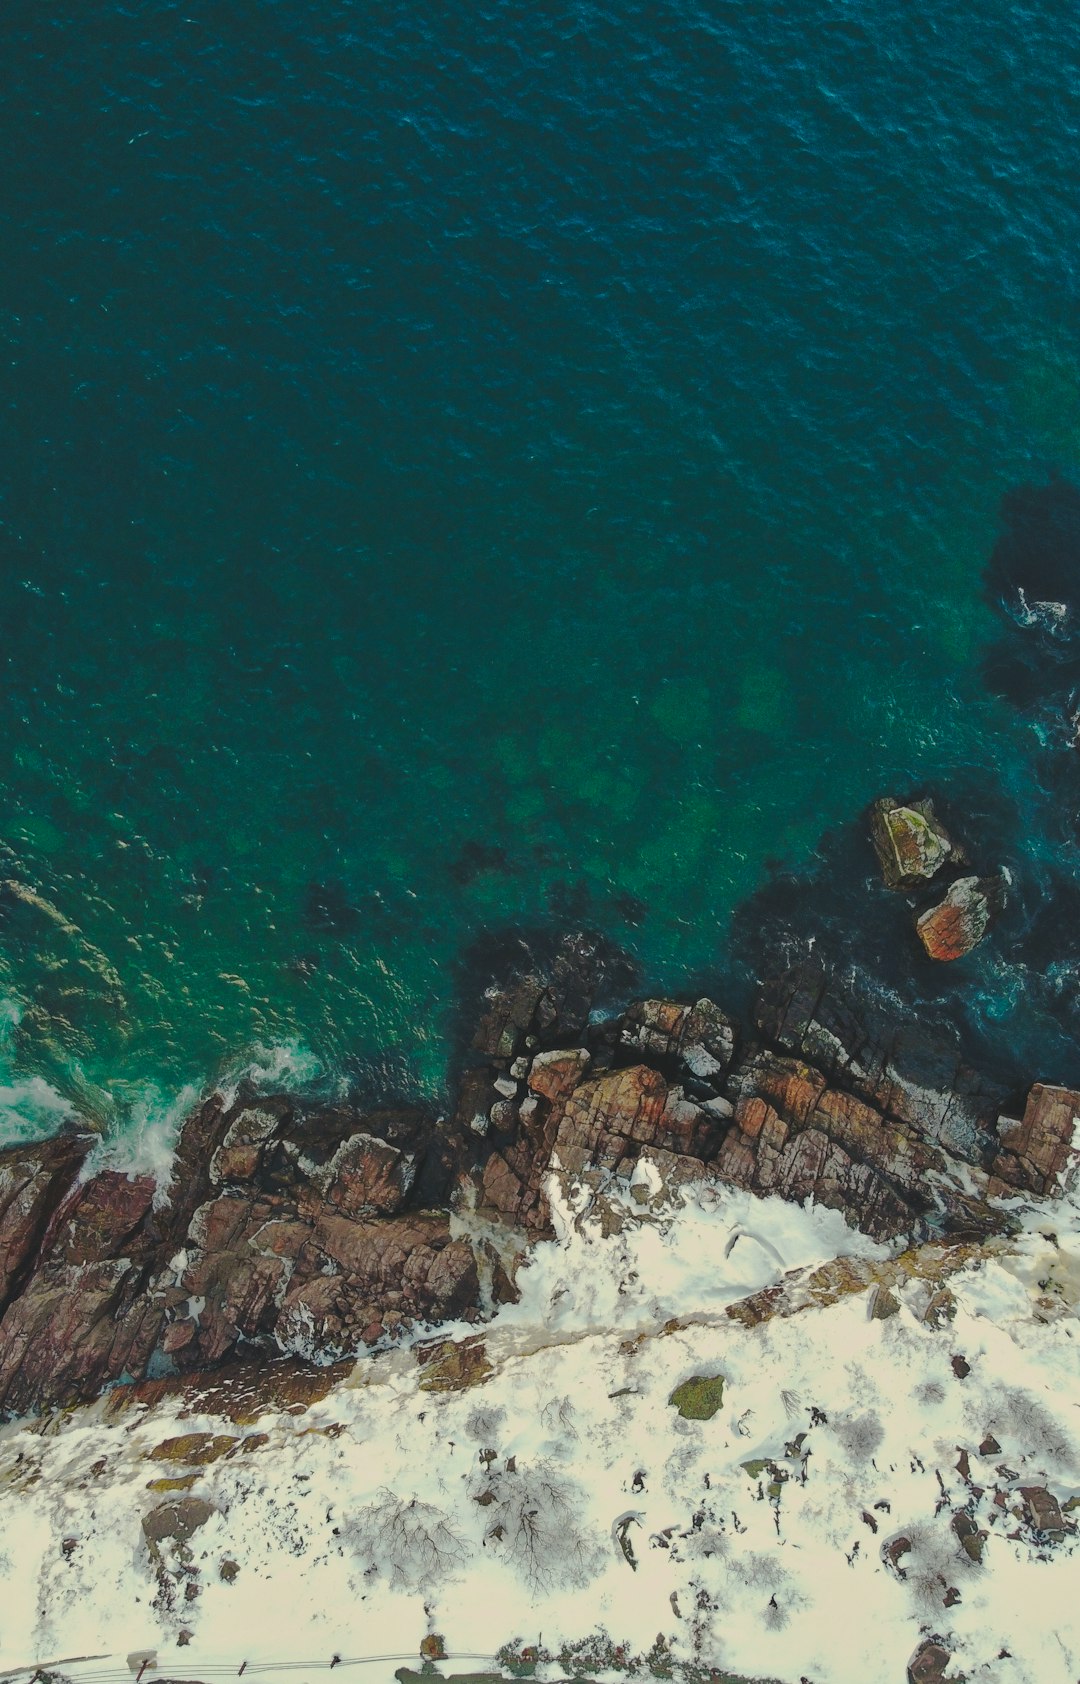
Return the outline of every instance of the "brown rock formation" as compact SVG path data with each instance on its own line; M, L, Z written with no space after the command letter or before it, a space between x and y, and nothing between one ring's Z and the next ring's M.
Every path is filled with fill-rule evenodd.
M1041 1195L1049 1193L1078 1162L1073 1140L1080 1114L1080 1095L1068 1089L1037 1083L1030 1090L1022 1121L1001 1118L999 1127L1000 1150L993 1161L991 1191L1000 1197L1024 1190Z
M1048 1195L1069 1170L1080 1095L1041 1085L1033 1089L1022 1121L998 1120L997 1098L943 1041L858 1005L821 972L800 968L764 987L756 1015L758 1035L735 1058L735 1029L712 1001L641 1000L618 1021L590 1022L590 986L577 977L567 948L548 977L529 977L489 1000L475 1051L483 1061L464 1073L451 1125L418 1110L304 1106L286 1096L207 1100L181 1130L171 1188L106 1169L80 1182L88 1141L74 1135L0 1153L0 1410L11 1412L87 1398L120 1380L153 1385L170 1373L206 1375L222 1364L297 1357L324 1364L413 1327L479 1316L483 1306L514 1295L491 1245L455 1237L447 1207L452 1192L531 1239L549 1233L548 1176L581 1181L601 1200L606 1185L634 1177L638 1203L669 1200L690 1182L704 1178L831 1206L876 1238L983 1240L1007 1223L988 1195Z
M734 1026L711 1000L701 999L692 1006L666 1000L647 1000L635 1003L625 1012L620 1029L620 1043L644 1055L672 1060L686 1074L707 1082L721 1076L729 1065L734 1049Z
M0 1314L16 1293L32 1263L58 1205L75 1180L93 1141L93 1136L65 1134L53 1139L24 1146L13 1146L0 1151Z
M924 911L916 920L916 931L929 957L942 962L949 962L965 956L983 939L1001 897L1000 887L995 880L966 876L953 881L940 902Z
M190 1117L181 1134L170 1196L161 1200L153 1180L106 1169L78 1184L87 1143L74 1137L5 1153L0 1172L6 1197L0 1217L0 1242L12 1299L0 1325L0 1408L9 1412L90 1397L120 1378L140 1379L157 1368L201 1369L256 1348L299 1353L325 1361L399 1326L476 1314L480 1298L476 1260L468 1243L452 1238L446 1212L407 1209L422 1173L444 1199L448 1190L447 1143L423 1112L299 1109L282 1096L225 1107L217 1095Z

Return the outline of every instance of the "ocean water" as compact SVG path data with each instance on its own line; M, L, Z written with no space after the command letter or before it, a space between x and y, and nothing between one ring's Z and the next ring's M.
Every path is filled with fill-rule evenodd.
M0 550L2 655L0 981L6 1000L0 1133L37 1132L71 1104L118 1132L154 1129L184 1089L255 1063L297 1080L358 1080L438 1095L445 1077L454 1003L492 931L589 927L626 951L649 987L750 976L758 921L776 936L776 905L861 909L865 890L828 844L880 791L957 790L1015 879L1016 922L944 983L904 948L903 978L1046 1076L1072 1074L1075 930L1038 912L1077 866L1057 782L1072 752L1040 690L995 682L995 651L1032 634L1033 671L1072 637L1069 610L1024 624L992 564L1006 497L1080 473L1080 319L1077 314L1079 14L1066 7L887 0L498 4L270 0L254 13L162 0L82 5L15 8L3 23Z

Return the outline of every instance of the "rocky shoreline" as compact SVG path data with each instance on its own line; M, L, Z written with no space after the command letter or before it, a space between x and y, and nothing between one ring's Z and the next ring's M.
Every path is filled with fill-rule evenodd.
M547 966L524 971L488 994L449 1116L414 1108L307 1105L291 1094L211 1096L183 1124L167 1193L150 1177L91 1167L96 1136L74 1132L0 1152L0 1411L7 1416L89 1400L116 1383L218 1374L232 1365L287 1356L321 1366L446 1321L477 1322L515 1295L514 1276L531 1241L553 1234L552 1190L573 1184L600 1223L624 1220L603 1194L615 1178L644 1206L690 1182L713 1181L833 1208L880 1241L977 1240L1010 1229L1009 1198L1048 1195L1071 1166L1080 1092L1036 1082L1013 1117L1001 1092L964 1063L953 1043L859 995L822 968L801 964L763 983L750 1024L740 1027L711 1000L638 999L617 1017L593 1012L602 970L594 943L566 937Z

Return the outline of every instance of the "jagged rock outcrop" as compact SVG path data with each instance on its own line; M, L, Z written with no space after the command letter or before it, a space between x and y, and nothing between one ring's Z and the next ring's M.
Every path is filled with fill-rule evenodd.
M910 800L904 803L887 796L874 802L870 810L870 835L887 888L914 894L914 930L928 957L939 962L951 962L966 956L980 943L1006 901L1006 874L981 877L971 871L968 853L946 831L929 800Z
M620 1043L645 1055L670 1060L684 1075L708 1082L722 1075L731 1061L735 1042L735 1026L710 999L701 999L691 1006L668 1000L646 1000L631 1006L625 1014L620 1027Z
M72 1134L0 1154L0 1410L14 1412L87 1398L116 1383L186 1373L202 1376L260 1353L328 1363L413 1327L478 1316L514 1291L493 1246L457 1233L449 1208L454 1199L530 1239L550 1233L549 1179L582 1183L598 1198L612 1182L632 1180L642 1201L703 1178L831 1206L874 1237L985 1241L1011 1220L992 1199L1050 1194L1071 1169L1080 1094L1038 1084L1020 1121L1000 1117L1002 1096L965 1065L954 1047L804 965L766 983L751 1032L740 1048L734 1025L712 1001L638 1000L619 1017L594 1020L590 979L574 969L582 951L569 943L547 976L526 976L490 997L449 1123L416 1108L313 1107L286 1096L211 1097L185 1122L170 1189L108 1169L84 1175L89 1140Z
M1068 1089L1036 1083L1029 1093L1022 1120L1001 1118L999 1132L1000 1149L993 1161L989 1191L996 1196L1008 1196L1016 1192L1051 1193L1076 1164L1075 1134L1080 1118L1080 1094Z
M578 1054L548 1058L541 1063L536 1087L530 1071L530 1096L517 1109L521 1122L517 1139L492 1154L483 1169L480 1186L482 1207L537 1233L547 1230L548 1210L542 1182L552 1167L573 1175L595 1171L628 1177L645 1146L706 1162L719 1138L719 1118L687 1097L680 1085L670 1085L660 1071L646 1064L596 1072L587 1071Z
M907 890L919 887L930 880L946 864L963 864L966 856L941 824L930 801L918 800L902 803L891 797L882 797L872 805L870 817L871 837L886 886L896 890Z
M916 920L916 932L928 956L940 962L949 962L966 956L982 940L1003 897L1003 888L998 880L964 876L950 884L942 900L921 913Z
M983 1162L995 1143L995 1126L1005 1094L967 1064L952 1041L899 1012L892 1001L857 1000L851 990L817 965L802 964L764 983L754 1013L761 1040L800 1058L819 1069L834 1086L857 1094L883 1115L905 1122L934 1144L968 1162Z
M53 1219L38 1264L21 1294L11 1303L0 1326L0 1399L5 1410L21 1412L39 1403L90 1397L121 1376L145 1373L164 1317L164 1303L155 1285L154 1179L104 1171L71 1189Z
M28 1145L8 1147L0 1152L0 1314L21 1287L21 1283L33 1262L58 1205L74 1182L93 1143L93 1136L70 1133Z
M216 1094L186 1121L178 1147L173 1187L163 1199L153 1178L104 1169L80 1183L88 1143L74 1136L5 1154L0 1170L6 1192L0 1235L16 1290L0 1325L0 1408L8 1412L91 1397L113 1382L176 1369L204 1369L255 1348L329 1360L396 1327L478 1313L479 1281L476 1257L468 1243L452 1238L447 1210L419 1208L421 1197L445 1205L455 1159L454 1144L423 1111L298 1108L285 1096L240 1099L229 1109Z

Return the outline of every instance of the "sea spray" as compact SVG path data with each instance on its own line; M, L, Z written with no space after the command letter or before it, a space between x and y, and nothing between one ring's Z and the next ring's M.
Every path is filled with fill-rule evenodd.
M17 1071L14 1037L22 1016L22 1006L11 997L0 1000L0 1145L19 1143L53 1134L74 1115L74 1109L70 1101L40 1075L25 1075Z

